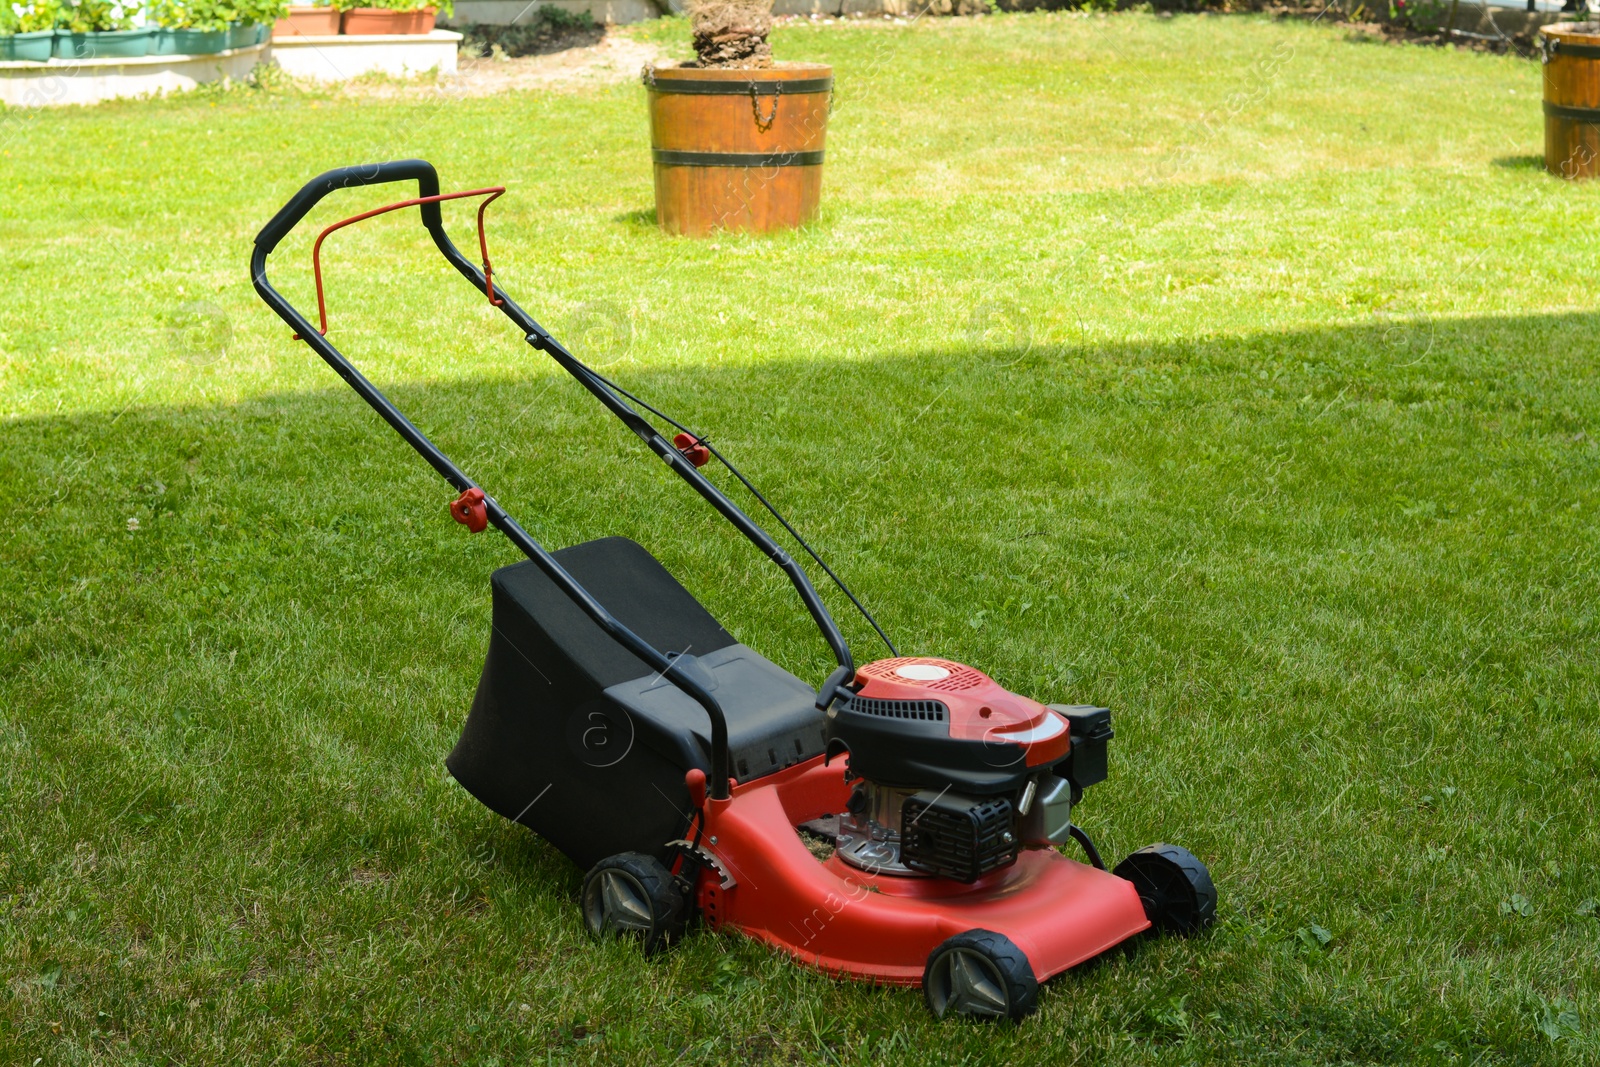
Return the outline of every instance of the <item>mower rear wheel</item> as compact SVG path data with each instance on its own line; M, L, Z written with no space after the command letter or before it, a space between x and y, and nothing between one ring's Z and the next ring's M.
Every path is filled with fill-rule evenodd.
M582 896L582 907L586 927L592 936L602 939L614 936L638 939L645 954L653 953L677 938L684 930L687 907L682 891L664 865L655 857L639 853L622 853L602 860L585 875Z
M1136 851L1118 864L1113 873L1133 883L1139 894L1147 917L1157 931L1186 934L1195 933L1214 923L1218 896L1216 888L1204 863L1183 847L1167 844L1156 844Z
M937 1018L951 1013L984 1020L1003 1019L1018 1020L1036 1011L1038 984L1027 958L1017 946L1002 934L976 929L948 938L930 954L923 976L923 990L928 1007Z

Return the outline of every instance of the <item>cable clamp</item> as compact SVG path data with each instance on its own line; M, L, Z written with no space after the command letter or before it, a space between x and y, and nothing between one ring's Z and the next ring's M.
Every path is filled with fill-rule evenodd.
M705 439L683 431L673 438L673 443L680 453L692 463L696 468L703 467L711 457L710 451L703 443Z

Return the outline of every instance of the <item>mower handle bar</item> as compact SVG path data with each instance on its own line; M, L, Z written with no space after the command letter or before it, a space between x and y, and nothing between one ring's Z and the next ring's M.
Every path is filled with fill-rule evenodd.
M417 180L421 197L437 196L441 191L436 169L425 160L409 159L375 164L342 167L327 171L308 182L263 226L255 241L256 248L265 256L270 254L287 234L326 196L339 189L412 180ZM424 225L431 231L442 228L442 215L437 202L421 206Z
M252 281L260 297L348 384L457 491L480 488L446 456L328 341L267 279L266 259L281 241L326 195L343 188L417 180L421 198L440 194L437 170L424 160L412 159L332 169L307 182L264 226L255 240L251 263ZM528 344L552 357L787 575L840 664L819 690L817 704L824 709L854 674L853 661L845 639L801 567L766 532L716 487L671 443L501 290L496 306L522 330ZM697 702L707 712L711 729L711 769L707 793L716 800L727 796L730 773L727 721L718 701L678 665L678 656L661 653L616 618L489 496L483 497L488 519L603 631ZM459 251L445 232L438 201L419 204L423 224L443 257L487 297L489 286L482 271Z

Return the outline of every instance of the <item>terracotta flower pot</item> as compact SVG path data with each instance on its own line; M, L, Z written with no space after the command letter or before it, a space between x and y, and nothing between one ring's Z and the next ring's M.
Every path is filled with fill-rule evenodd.
M274 24L272 31L275 37L337 35L340 31L341 13L332 7L301 5L289 5L287 16Z
M765 69L650 68L646 70L658 224L668 233L699 235L719 230L765 231L800 226L816 217L820 201L825 135L833 84L831 67L816 64L784 63Z
M407 11L399 11L377 8L354 8L343 13L342 32L347 35L376 35L381 34L426 35L434 29L436 10L432 8Z

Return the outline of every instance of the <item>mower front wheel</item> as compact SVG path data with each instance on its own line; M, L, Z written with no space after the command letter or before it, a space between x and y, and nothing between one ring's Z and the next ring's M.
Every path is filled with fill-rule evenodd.
M585 875L582 896L582 907L586 929L597 939L617 936L637 939L644 953L648 955L664 947L680 935L686 924L687 905L681 889L663 864L655 857L640 853L622 853L602 860Z
M976 929L948 938L930 954L923 976L923 987L926 1003L936 1017L942 1018L951 1013L986 1020L1003 1019L1019 1020L1037 1010L1038 985L1031 966L1023 952L1002 934Z
M1112 873L1133 883L1138 892L1147 917L1157 932L1195 934L1215 921L1218 896L1216 888L1204 863L1183 847L1167 844L1157 844L1135 851L1119 864Z

